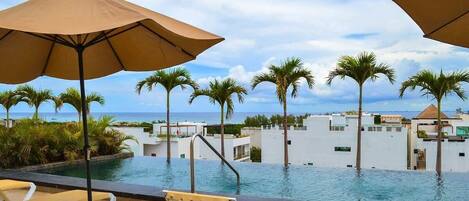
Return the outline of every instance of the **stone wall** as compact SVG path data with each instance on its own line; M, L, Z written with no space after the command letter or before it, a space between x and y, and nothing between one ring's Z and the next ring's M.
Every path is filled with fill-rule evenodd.
M28 166L15 169L15 170L22 171L30 172L31 171L37 171L47 169L56 168L73 165L84 164L85 160L81 159L80 160L76 160L60 162L57 162L45 164L36 165L32 166ZM119 154L102 156L93 157L90 161L104 161L118 159L124 159L134 157L134 153L132 152L124 152Z

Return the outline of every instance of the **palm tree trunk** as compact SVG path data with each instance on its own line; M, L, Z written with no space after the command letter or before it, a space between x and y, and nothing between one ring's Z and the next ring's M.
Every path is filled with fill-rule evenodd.
M362 99L363 87L361 84L359 87L359 104L358 115L358 119L357 140L356 163L356 167L357 171L360 171L361 169L361 139L362 121Z
M284 138L284 166L287 167L288 167L288 162L289 164L288 157L288 137L287 128L288 124L287 119L287 107L286 98L283 102L283 106L284 116L283 120Z
M221 134L220 132L221 136L221 153L223 157L225 157L225 153L224 140L224 104L222 104L221 107L221 121L220 128Z
M441 146L442 148L441 141L443 136L442 135L441 116L441 100L438 100L438 104L437 123L438 136L437 137L437 148L436 165L435 169L436 171L438 176L441 176L441 151L442 153Z
M166 105L167 105L166 112L167 131L167 163L170 163L171 153L171 141L170 143L171 138L170 117L170 93L168 90L167 94Z
M33 118L33 119L38 120L39 118L38 111L39 107L37 105L35 108L35 112Z
M10 120L9 113L9 109L6 109L6 123L7 121L6 126L8 128L10 128Z
M81 123L82 119L82 115L80 111L78 111L78 123Z

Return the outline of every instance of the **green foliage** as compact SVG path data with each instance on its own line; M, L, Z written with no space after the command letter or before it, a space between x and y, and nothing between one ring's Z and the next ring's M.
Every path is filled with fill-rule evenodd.
M289 87L292 87L291 93L291 97L296 97L300 86L300 80L303 78L306 82L308 87L311 89L315 83L313 74L310 69L305 68L301 59L292 57L294 58L287 58L280 66L274 65L269 66L269 72L260 74L254 77L251 84L253 89L255 88L260 84L264 82L270 83L276 85L276 93L280 103L282 104L286 104L287 98L287 92Z
M270 117L265 116L267 115L256 115L251 117L247 117L244 121L244 126L247 127L260 127L264 125L271 125L276 124L274 125L279 125L283 124L283 116L281 115L275 114L277 115L273 115ZM303 120L307 118L307 117L311 115L307 113L308 114L300 115L288 115L287 117L287 121L288 125L295 125L302 126L303 124Z
M51 90L46 90L48 89L42 90L38 90L29 85L23 85L17 87L16 92L21 98L24 102L28 103L31 107L34 107L35 111L33 118L37 120L39 117L38 111L40 106L44 103L49 101L53 101L57 103L56 101L56 97L54 97Z
M246 119L244 121L244 125L247 127L259 127L263 125L267 125L271 124L271 122L269 118L264 115L256 115L252 117L246 117Z
M227 134L240 135L241 133L241 129L246 126L242 125L244 124L228 124L224 126L224 133ZM211 127L207 127L207 133L210 134L219 134L221 133L220 126L209 126Z
M112 126L117 127L140 127L144 129L144 133L145 132L152 134L153 132L153 124L156 124L157 122L156 121L151 123L145 122L118 122L112 123ZM161 123L159 120L158 123ZM162 122L163 123L165 123L166 122Z
M381 123L381 115L374 115L374 124L380 125Z
M417 133L418 138L427 138L428 136L425 130L418 130Z
M244 87L240 85L233 79L227 77L227 79L220 81L216 79L209 83L209 88L200 90L195 90L191 96L189 103L192 103L197 97L202 96L207 96L212 104L219 104L221 108L223 114L226 106L226 119L230 119L234 111L234 102L232 96L236 95L239 103L244 103L244 96L247 95L247 91Z
M54 162L79 159L83 157L83 136L80 125L75 123L57 123L51 124L47 123L43 123L38 120L25 119L17 122L12 128L8 129L0 127L0 158L0 168L10 168ZM135 140L134 138L126 136L118 131L108 128L112 122L112 117L104 117L97 120L89 119L90 142L92 147L92 156L115 154L127 149L123 142L127 140Z
M429 70L422 70L402 83L400 90L400 97L402 97L407 89L414 90L419 86L422 96L430 96L439 102L445 97L451 94L456 94L460 98L464 100L466 99L466 96L464 90L461 85L463 83L469 83L469 72L465 71L454 72L450 73L443 73L443 70L439 73L434 73Z
M358 115L358 112L354 110L349 110L351 111L345 111L344 113L347 115Z
M82 110L81 99L81 95L79 91L77 89L73 88L67 88L66 91L60 94L57 100L54 101L56 106L56 110L60 109L61 108L63 104L68 104L72 106L78 113L81 117ZM103 105L105 104L105 100L103 96L95 92L92 92L86 96L86 110L89 115L90 111L90 104L94 102Z
M361 52L357 57L351 56L344 56L339 59L336 69L332 70L329 74L327 78L327 83L330 85L335 78L345 79L347 77L352 79L356 81L361 88L367 80L375 81L380 75L384 75L393 84L395 80L395 71L389 65L382 63L377 63L376 54L367 52Z
M252 162L259 162L260 164L261 160L261 149L256 147L251 147L250 154L250 158Z
M183 68L175 68L170 70L161 70L157 71L152 75L137 83L136 87L136 91L139 95L143 88L147 88L149 92L157 85L161 85L169 94L175 87L181 87L181 89L185 89L188 86L194 89L198 89L198 84L192 80L189 71Z

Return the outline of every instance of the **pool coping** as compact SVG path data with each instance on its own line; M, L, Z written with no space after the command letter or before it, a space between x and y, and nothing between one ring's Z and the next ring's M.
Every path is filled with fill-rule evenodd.
M67 190L76 189L86 190L86 180L81 178L62 176L48 174L29 172L14 170L0 170L0 178L5 179L11 179L32 182L39 186L49 187ZM92 180L92 186L93 190L98 191L110 192L119 197L133 198L136 199L160 201L165 201L163 192L164 188L141 185L123 183L98 180ZM239 201L286 201L289 199L268 198L264 198L249 196L238 196L228 195L228 197L235 197ZM208 194L222 195L223 194L212 193Z
M35 171L44 170L53 168L66 167L64 166L77 165L84 164L86 160L82 159L77 160L63 161L50 163L34 165L17 168L12 168L12 170L25 171L30 171L28 172ZM91 159L92 162L98 162L111 160L118 159L123 159L135 157L133 152L121 152L123 153L119 153L112 155L105 155L93 157Z

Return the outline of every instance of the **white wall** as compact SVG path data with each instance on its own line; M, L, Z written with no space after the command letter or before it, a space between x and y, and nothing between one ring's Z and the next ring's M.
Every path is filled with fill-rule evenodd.
M308 127L306 131L295 130L289 129L288 136L292 144L288 146L289 154L289 162L293 164L302 164L306 165L310 164L320 167L346 167L349 165L355 166L356 148L357 119L352 117L346 119L322 115L322 116L310 116L304 123ZM403 128L399 133L394 126L391 132L386 132L386 126L383 127L381 132L368 132L365 125L365 131L362 132L362 168L374 168L394 170L403 170L407 169L407 129ZM279 164L283 163L283 131L276 129L263 129L261 135L262 163L274 163ZM329 124L334 119L334 125L345 125L344 131L329 131ZM351 147L350 152L344 152L336 151L334 147ZM369 117L367 122L371 122L373 118Z
M155 154L157 158L158 157L166 157L167 155L167 143L166 141L162 141L156 144L144 144L143 146L144 152L144 156L152 156L152 154ZM177 141L171 141L171 157L174 158L179 158L179 146Z
M262 141L261 132L260 128L244 128L241 130L241 134L243 135L247 135L250 136L250 147L255 147L260 148L262 143L260 142Z
M469 172L469 141L461 142L448 142L446 139L445 142L442 142L442 171L463 172ZM420 142L420 147L426 150L426 170L434 171L436 163L436 157L437 141L424 141ZM464 157L459 156L459 153L465 153Z
M233 149L237 146L244 145L248 145L249 147L250 141L250 137L238 138L227 138L225 135L225 142L224 140L225 148L225 159L228 161L233 161L234 159L234 151ZM213 160L220 160L216 154L207 146L202 142L201 141L199 142L200 150L200 156L202 159ZM206 138L209 143L220 153L221 153L221 139L218 137L207 136ZM248 151L250 150L245 150Z
M149 133L144 132L144 128L142 127L113 127L111 128L126 134L124 135L132 136L136 138L138 142L137 142L130 140L126 141L125 144L127 144L134 153L135 156L142 156L144 155L144 151L143 144L151 142L155 143L156 139L149 138Z

